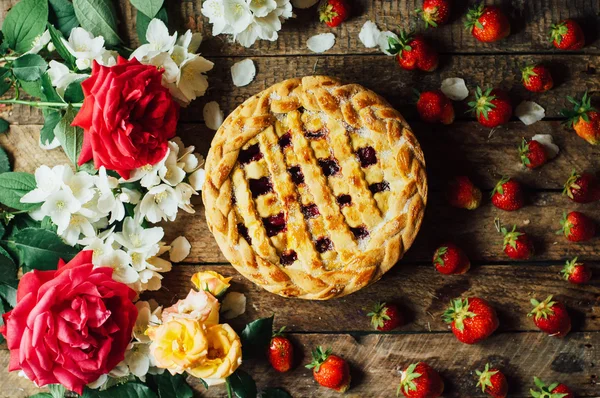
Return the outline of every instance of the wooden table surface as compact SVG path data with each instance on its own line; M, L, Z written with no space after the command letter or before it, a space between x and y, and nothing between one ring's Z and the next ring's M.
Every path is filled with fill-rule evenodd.
M315 9L296 10L297 18L285 22L276 42L258 41L250 50L228 42L224 37L210 37L210 26L200 12L201 0L167 0L170 29L202 31L206 38L199 50L216 65L209 75L210 91L182 112L178 132L186 144L193 144L206 155L213 133L203 125L202 108L207 101L217 100L226 114L251 95L283 79L313 74L326 74L363 85L381 94L407 117L425 151L431 191L425 221L416 242L404 259L377 283L350 296L322 303L280 298L258 288L237 274L224 258L206 226L203 208L198 198L196 215L181 213L176 222L165 225L168 239L185 234L192 244L192 255L164 278L162 291L147 295L168 306L191 289L190 276L201 269L211 269L234 277L233 290L243 292L248 298L247 313L231 322L238 328L250 320L274 314L276 327L286 326L303 362L292 371L280 376L265 363L249 362L242 366L253 375L259 387L283 387L295 397L333 397L339 394L318 387L304 366L314 345L328 346L351 363L353 381L347 397L394 397L401 369L414 361L426 361L440 371L446 383L445 397L480 397L474 373L488 361L504 370L510 383L509 397L527 397L535 376L567 383L579 397L600 397L600 237L583 244L570 243L556 234L563 211L580 209L600 223L600 202L578 206L560 193L572 169L596 172L600 169L600 147L592 147L561 125L560 109L566 105L565 96L580 96L586 89L593 93L600 89L600 2L596 0L499 0L511 18L512 32L508 38L492 45L479 43L461 26L469 1L457 1L451 24L423 32L441 51L440 67L433 74L402 71L392 58L360 44L358 33L365 20L373 20L383 31L409 27L421 0L357 0L353 18L334 30L316 22ZM456 104L457 120L450 126L428 126L416 120L411 89L436 89L446 77L463 77L471 91L477 84L507 88L515 104L530 98L546 108L546 119L528 127L515 119L492 134L463 112L466 101ZM32 172L38 165L68 162L60 149L44 152L37 145L42 114L27 107L4 108L2 116L13 124L9 133L0 137L0 144L12 155L15 170ZM457 341L440 317L451 298L473 294L487 299L497 308L501 328L487 341L470 347ZM538 331L527 316L532 296L543 299L550 293L566 303L573 320L573 331L564 339L551 338ZM449 176L467 173L485 192L483 205L474 212L449 208L441 193ZM492 225L496 216L507 224L516 224L534 237L537 253L530 262L512 262L502 253L501 238ZM561 149L560 155L537 171L522 168L516 148L522 137L529 138L538 133L551 133ZM443 276L434 270L430 261L437 243L451 238L465 248L473 263L471 271L464 276ZM501 175L515 176L528 187L528 206L513 213L498 211L486 197ZM410 316L409 324L391 333L374 333L365 314L376 300L400 302ZM549 25L567 17L578 19L587 36L585 49L575 52L556 52L548 42ZM555 78L555 88L544 94L530 94L521 87L519 67L530 60L548 64ZM8 354L4 345L0 351L0 397L25 397L38 391L27 380L6 372ZM591 263L596 276L591 284L582 287L568 284L558 274L565 260L575 256ZM230 65L249 56L257 66L256 80L244 88L232 86ZM118 0L122 34L133 47L139 44L135 35L135 13L127 0ZM305 43L313 34L331 31L336 35L336 45L325 54L310 54ZM189 378L199 397L225 397L224 388L205 389ZM0 19L17 0L0 0Z

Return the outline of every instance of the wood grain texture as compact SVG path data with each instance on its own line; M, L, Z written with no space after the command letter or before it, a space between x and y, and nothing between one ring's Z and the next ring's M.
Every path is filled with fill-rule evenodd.
M600 331L600 283L597 279L585 287L573 285L563 280L559 274L562 266L524 265L486 265L473 267L465 276L445 276L437 272L431 265L420 266L404 263L396 266L378 282L347 297L326 301L309 301L288 299L266 292L240 275L230 266L176 266L163 280L163 288L156 292L146 293L145 298L155 298L160 305L171 306L178 298L185 297L192 287L190 279L195 272L212 270L234 278L231 291L241 292L247 296L246 313L230 322L233 326L240 329L247 323L258 318L274 315L277 328L284 326L291 332L373 332L367 314L377 301L400 304L407 318L407 324L397 332L448 332L448 327L440 318L451 300L457 297L480 297L488 300L497 310L500 321L499 331L533 331L537 330L527 313L532 309L530 298L545 299L550 293L567 305L573 321L573 331ZM592 264L595 275L600 275L600 265Z

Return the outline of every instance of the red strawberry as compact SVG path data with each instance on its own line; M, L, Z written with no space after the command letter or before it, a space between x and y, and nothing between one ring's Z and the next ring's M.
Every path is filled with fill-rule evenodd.
M488 88L484 93L480 87L476 87L476 100L467 103L476 114L478 122L485 127L493 128L499 126L508 122L512 115L512 105L507 93L501 90Z
M321 22L323 22L330 27L336 27L349 18L350 14L350 7L349 3L345 0L323 0L319 7L319 18Z
M474 344L482 341L491 335L499 327L499 322L494 308L490 306L488 302L480 298L472 297L463 300L459 298L452 301L449 308L445 312L442 317L445 322L451 324L452 331L459 341L468 344Z
M410 33L403 32L401 32L398 40L390 38L388 42L389 45L388 52L395 54L398 62L401 67L406 70L411 70L418 69L424 71L431 72L437 68L439 59L438 54L425 40L423 36L419 35L414 36Z
M510 34L510 24L508 19L501 9L495 6L485 6L483 2L469 9L465 26L472 34L476 39L482 42L494 42L502 39L506 37Z
M591 106L591 99L586 90L580 102L572 97L567 97L568 101L573 104L573 110L563 109L560 113L567 118L565 125L574 129L577 135L593 145L598 145L600 142L600 114L595 107Z
M521 69L522 73L522 77L523 85L527 90L534 92L544 92L550 90L553 86L553 79L551 75L549 70L544 66L540 64L534 65L527 65Z
M270 363L275 370L282 373L290 370L293 365L294 359L294 351L293 346L289 339L284 336L283 333L285 326L273 335L273 336L270 342L267 355Z
M470 210L478 208L481 202L482 196L481 190L474 185L467 176L456 176L450 183L447 192L447 197L451 206Z
M452 274L464 274L470 269L470 263L469 259L463 251L459 247L452 243L446 243L437 248L434 254L433 261L433 265L440 273L449 275Z
M561 303L556 301L552 301L552 294L547 299L540 303L537 299L531 299L531 302L534 308L527 316L533 317L533 321L538 328L551 336L560 337L564 337L571 330L571 321L565 306Z
M564 50L576 50L582 48L585 43L585 39L583 31L577 22L571 19L566 19L557 24L553 24L550 31L551 41L556 48Z
M431 27L436 27L439 25L445 24L448 20L450 16L450 0L424 0L423 4L423 8L417 11L425 22L426 27L433 26Z
M577 174L575 170L573 170L570 177L564 185L563 194L567 196L576 203L589 203L600 200L600 184L595 175L588 173Z
M541 390L537 391L532 389L530 390L532 397L539 398L575 398L574 393L566 385L558 383L553 383L547 387L543 381L541 381L538 377L534 377L534 384Z
M313 370L313 378L322 386L333 389L339 392L345 392L350 387L351 378L348 364L345 360L338 356L331 354L331 349L324 350L320 345L312 353L313 361L305 367Z
M404 318L396 304L387 304L384 302L376 304L373 311L367 314L371 319L371 323L376 330L383 331L390 331L404 324Z
M420 92L416 106L421 119L426 122L431 123L436 123L440 122L447 125L452 123L454 120L454 109L452 103L444 93L439 90L435 90L421 93Z
M401 381L397 391L397 395L401 393L407 398L437 398L443 393L444 387L444 382L436 371L424 362L419 362L410 365L407 369L402 372Z
M526 233L516 231L516 227L515 224L510 232L504 227L499 228L499 220L497 220L497 228L504 235L503 244L503 250L510 258L514 259L525 260L530 258L534 253L534 247L532 242Z
M528 168L533 169L538 167L546 163L548 159L548 156L544 146L537 141L533 140L529 141L529 142L523 138L523 139L519 148L519 152L522 163Z
M487 394L493 398L505 398L508 390L508 385L504 374L497 369L494 368L490 369L490 363L486 364L483 372L476 370L476 374L478 377L477 387L481 387L483 393Z
M590 281L592 276L592 272L588 265L584 263L577 263L577 256L573 260L567 261L564 268L561 272L565 280L566 280L574 284L584 284Z
M580 212L573 211L568 214L565 212L561 221L561 230L557 231L557 234L564 234L570 242L580 242L589 240L595 236L596 228L595 222Z
M493 204L498 208L507 211L514 211L520 209L524 204L524 197L520 183L508 177L502 177L493 190L491 198Z

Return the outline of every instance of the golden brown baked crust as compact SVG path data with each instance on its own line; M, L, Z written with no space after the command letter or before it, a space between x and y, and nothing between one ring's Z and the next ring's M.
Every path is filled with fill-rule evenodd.
M310 299L327 299L352 293L377 280L399 260L412 243L420 227L427 198L427 183L424 158L420 146L403 117L378 95L356 84L342 85L337 79L321 76L312 76L283 81L248 99L229 115L214 137L206 162L206 181L202 190L208 225L225 256L241 274L269 291L283 296Z

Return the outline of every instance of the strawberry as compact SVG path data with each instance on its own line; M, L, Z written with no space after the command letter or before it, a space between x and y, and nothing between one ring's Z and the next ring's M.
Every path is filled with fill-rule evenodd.
M516 226L515 224L510 232L504 227L499 227L499 220L496 218L496 228L504 235L503 244L503 250L510 258L524 260L529 259L534 253L534 247L532 242L526 233L516 231Z
M433 265L440 273L449 275L452 274L464 274L470 269L470 260L462 250L462 249L452 243L446 243L437 248L434 254L433 261Z
M313 369L313 378L322 386L333 389L339 392L345 392L350 387L351 378L348 364L345 360L338 356L331 354L331 349L324 350L320 345L312 353L313 360L310 364L306 365L306 368Z
M550 34L552 44L558 49L567 50L574 50L581 49L585 43L585 39L583 31L577 22L571 19L567 19L556 24L552 24Z
M550 90L553 86L553 79L549 70L545 66L540 64L534 65L527 65L521 69L522 73L522 77L523 85L527 90L534 92L544 92Z
M452 103L444 93L438 90L424 92L419 94L417 104L417 110L421 119L422 120L429 123L436 123L440 122L446 125L451 124L454 120L454 109Z
M476 114L478 122L485 127L493 128L506 123L509 121L512 115L512 105L507 93L502 90L488 88L484 93L480 87L476 87L476 100L467 103Z
M449 184L446 196L451 206L471 210L478 208L481 204L482 194L481 190L474 185L467 176L457 176Z
M323 0L319 6L319 18L321 22L325 22L326 25L330 27L336 27L349 18L350 14L350 4L345 0Z
M580 212L573 211L569 213L563 213L563 217L560 223L562 228L556 232L558 235L563 234L566 236L569 241L578 242L588 241L595 236L596 228L595 222Z
M566 280L574 284L584 284L590 281L592 276L592 272L588 265L584 263L577 262L577 256L574 259L566 262L565 266L561 272L565 280Z
M459 341L468 344L474 344L482 341L491 335L499 327L499 322L494 308L490 306L488 302L480 298L472 297L463 300L459 298L455 299L451 302L450 306L444 313L442 317L445 322L451 324L452 331Z
M564 185L563 194L567 196L576 203L589 203L600 200L600 184L594 174L586 173L578 174L574 169L569 178Z
M564 337L571 330L571 321L565 306L561 303L556 301L552 301L552 295L550 295L541 303L535 299L530 299L534 309L527 315L532 317L535 324L539 329L551 336L560 337Z
M568 119L564 123L565 125L574 129L577 135L593 145L598 145L600 142L600 114L595 107L591 106L591 99L586 90L580 102L572 97L567 97L568 101L573 104L573 110L563 109L560 113Z
M532 389L530 391L532 397L537 398L575 398L574 394L565 384L557 383L553 383L548 386L542 381L538 377L534 377L534 384L541 390L537 391Z
M507 211L514 211L520 209L524 204L524 197L520 183L513 179L508 177L502 177L493 190L491 196L492 203L499 209Z
M486 364L483 372L476 370L476 374L478 377L477 387L481 387L483 393L487 394L493 398L504 398L507 396L508 386L506 379L503 373L494 368L490 369L490 363Z
M372 312L367 314L371 319L371 323L376 330L381 331L390 331L404 324L404 318L397 305L377 302Z
M429 26L436 27L439 25L445 24L448 20L450 16L450 0L424 0L423 4L423 8L415 11L420 14L425 23L425 25L428 29Z
M444 383L440 376L434 369L424 362L419 362L410 365L409 367L402 372L401 381L397 391L397 395L401 393L407 398L437 398L443 393L444 387Z
M541 166L546 163L548 159L548 155L544 146L537 141L533 140L527 141L524 137L519 148L519 153L522 164L529 168L533 169Z
M495 6L486 6L482 2L468 10L467 19L465 26L472 34L476 39L482 42L494 42L502 39L506 37L510 34L510 24L508 19L501 9Z
M395 54L398 62L401 67L406 70L411 70L418 69L424 71L431 72L437 68L439 59L438 54L425 40L423 36L419 35L414 36L410 33L402 31L398 40L391 38L387 41L389 46L388 50L391 54Z
M290 370L294 362L294 350L291 341L283 335L284 327L282 327L279 331L273 334L268 349L267 356L270 363L275 370L282 373Z

